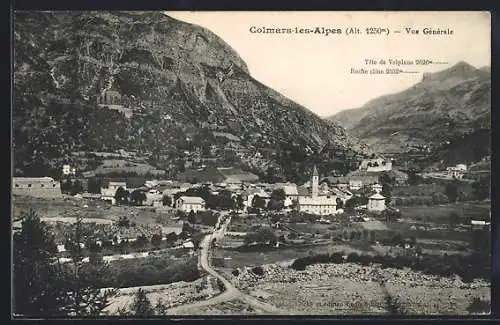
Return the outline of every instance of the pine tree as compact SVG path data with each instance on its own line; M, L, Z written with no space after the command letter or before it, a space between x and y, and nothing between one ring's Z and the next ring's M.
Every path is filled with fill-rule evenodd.
M243 210L244 206L244 200L242 196L241 195L241 194L237 196L236 201L237 207L239 210Z
M154 315L154 310L149 299L147 297L146 293L141 289L139 289L136 293L134 297L134 300L130 308L134 316L139 317L146 317Z
M82 220L79 216L75 225L76 226L73 241L75 244L70 251L73 262L73 274L68 276L67 282L70 288L67 297L67 305L65 309L67 314L71 316L99 316L109 304L109 300L117 294L117 289L113 289L101 291L100 286L99 279L106 276L109 272L109 266L105 263L98 260L93 263L88 264L83 262L84 258L82 246L83 241L82 234Z
M52 262L56 254L57 250L54 240L54 236L50 233L47 225L41 221L35 212L31 210L23 219L21 231L13 235L13 259L14 265L13 274L14 278L13 299L13 307L14 314L26 316L63 316L64 312L61 308L61 298L65 293L64 287L60 277L59 270Z
M167 306L166 306L161 298L159 298L155 306L155 313L158 315L167 315Z

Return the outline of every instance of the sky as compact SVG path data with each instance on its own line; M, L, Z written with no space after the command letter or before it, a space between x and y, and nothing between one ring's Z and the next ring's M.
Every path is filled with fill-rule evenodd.
M401 91L419 82L424 72L440 71L459 62L464 61L478 68L491 65L491 30L489 12L279 12L198 12L168 11L167 15L180 20L207 28L221 38L234 49L247 64L251 75L256 79L323 117L330 116L342 110L359 107L374 98L384 95ZM447 64L437 64L404 66L399 68L418 73L388 74L353 74L350 69L398 68L394 65L376 66L365 65L365 59L383 60L394 59L409 61L428 60ZM251 33L260 28L289 28L296 29L321 27L342 30L342 34L301 34ZM423 35L423 28L446 29L454 30L452 35ZM389 35L367 35L365 31L369 26L389 30ZM346 28L359 28L362 34L346 35ZM420 30L419 34L407 34L407 28Z

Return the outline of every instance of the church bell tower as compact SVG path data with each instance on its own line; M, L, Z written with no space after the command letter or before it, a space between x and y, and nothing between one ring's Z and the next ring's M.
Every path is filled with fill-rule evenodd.
M319 174L317 170L316 166L314 166L312 180L312 197L314 198L318 197L319 189Z

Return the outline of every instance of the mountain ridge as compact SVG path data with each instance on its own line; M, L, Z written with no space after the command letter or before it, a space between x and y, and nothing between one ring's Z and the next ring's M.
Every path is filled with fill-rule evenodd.
M250 168L264 169L271 167L290 177L297 173L307 173L307 166L315 159L314 154L326 147L329 155L338 157L336 167L326 161L314 161L325 169L340 168L345 154L352 156L364 150L362 145L349 135L338 124L325 121L309 110L256 80L250 75L246 64L232 48L216 35L204 28L177 20L162 13L106 12L15 12L14 23L14 90L15 98L14 127L15 162L17 170L43 170L42 166L53 168L73 150L115 150L121 148L154 153L156 164L166 168L184 159L181 148L208 152L212 138L211 128L238 136L243 140L238 149L238 162L248 165L255 153L272 151L274 156ZM120 98L117 109L134 111L133 118L127 119L117 112L100 108L102 95L114 90ZM179 148L178 152L167 152L166 147ZM52 127L61 131L60 135L55 134ZM184 139L198 139L196 144ZM51 141L57 144L50 148Z
M395 152L404 153L412 148L421 147L433 148L438 150L447 144L462 136L469 135L479 130L490 129L491 111L491 74L485 69L478 69L462 61L446 69L432 73L423 74L421 81L402 91L392 94L382 96L371 100L361 107L342 111L327 119L336 121L341 125L352 135L359 138L380 152Z

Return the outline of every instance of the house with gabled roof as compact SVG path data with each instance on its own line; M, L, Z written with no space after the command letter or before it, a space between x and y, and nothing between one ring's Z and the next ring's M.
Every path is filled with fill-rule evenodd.
M205 202L201 197L181 196L176 200L175 205L176 209L189 213L191 211L195 212L200 211L204 211L205 209Z

